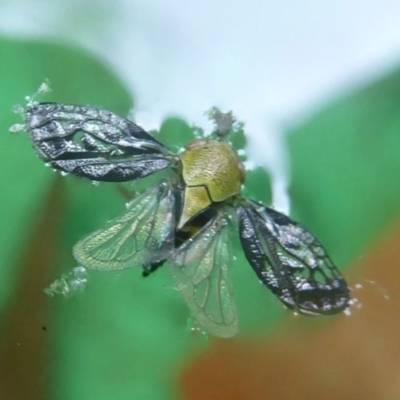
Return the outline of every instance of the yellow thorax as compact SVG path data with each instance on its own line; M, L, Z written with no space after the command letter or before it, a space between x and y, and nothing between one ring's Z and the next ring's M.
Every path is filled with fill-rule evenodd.
M241 187L245 180L245 169L236 152L226 143L213 140L200 139L189 143L183 153L179 155L183 168L182 175L186 186L185 191L184 208L178 226L179 230L188 221L199 213L207 208L211 203L223 201L234 195L240 193Z

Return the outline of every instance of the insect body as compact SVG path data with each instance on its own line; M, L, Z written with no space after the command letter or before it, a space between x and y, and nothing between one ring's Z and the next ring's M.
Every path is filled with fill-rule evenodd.
M221 202L228 199L233 196L240 193L242 183L244 183L245 177L244 167L237 155L229 145L225 143L212 140L196 140L188 145L184 152L179 156L182 164L182 177L185 184L185 201L182 215L179 222L178 227L181 227L194 216L214 203Z
M289 308L308 315L325 315L340 312L348 306L350 297L346 282L317 239L301 226L284 215L241 195L241 187L245 180L245 170L235 151L224 141L200 139L191 142L181 154L175 154L137 125L110 112L92 107L52 103L30 105L26 113L26 127L38 155L53 168L96 181L121 182L135 180L160 171L165 172L159 182L141 193L130 202L126 213L76 244L73 251L77 262L86 268L107 271L142 266L145 277L167 262L176 284L201 327L210 333L222 337L232 337L238 332L238 320L230 275L230 267L232 262L231 237L232 225L237 224L242 247L248 261L261 281Z

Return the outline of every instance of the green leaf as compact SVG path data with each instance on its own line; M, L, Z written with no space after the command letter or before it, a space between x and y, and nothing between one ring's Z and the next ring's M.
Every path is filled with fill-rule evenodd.
M23 272L17 262L21 260L31 231L32 224L40 217L37 213L50 181L54 176L34 154L29 140L24 133L12 135L8 129L15 123L22 123L21 117L12 112L13 105L24 104L25 96L32 95L47 77L55 91L42 99L44 100L94 104L126 114L131 104L131 100L119 81L103 66L86 53L69 47L30 41L22 41L0 38L0 125L1 129L0 142L1 155L0 162L0 178L3 185L1 192L0 226L7 228L0 231L0 250L2 257L0 272L0 311L10 298L19 275Z
M53 335L50 362L52 393L59 399L175 399L175 376L189 350L201 348L204 344L198 336L193 339L186 327L188 310L164 267L146 279L141 277L141 268L113 273L89 272L89 285L82 294L71 299L55 298L51 300L52 312L48 330ZM342 100L327 108L289 137L293 177L292 188L294 216L320 238L339 265L348 263L360 254L399 212L400 187L397 183L400 166L400 123L399 102L396 90L400 82L400 73L395 73L382 82ZM0 39L0 122L3 133L0 137L2 190L0 216L0 249L3 261L0 270L0 305L3 311L24 271L20 264L35 222L53 175L34 154L28 139L24 134L12 135L8 133L9 126L22 121L10 111L14 104L21 103L26 95L31 95L47 77L55 91L42 100L92 104L126 115L133 101L117 78L106 68L86 53L72 48L51 44ZM67 199L54 268L54 279L76 266L72 253L72 245L93 231L102 227L106 221L123 213L125 200L118 191L119 185L105 184L95 187L83 179L68 177L66 181ZM233 268L242 331L273 325L284 312L279 301L260 284L244 257L236 240L234 249L238 258ZM170 118L161 126L160 139L172 149L192 139L192 129L182 120ZM262 168L249 172L245 194L267 204L270 198L268 177ZM236 146L245 144L244 137L238 135Z
M122 399L129 398L164 399L175 398L171 393L172 387L165 378L166 374L173 379L181 360L193 344L187 327L188 311L183 299L174 289L174 285L167 269L163 268L146 278L142 278L142 267L113 272L88 271L88 285L84 292L66 301L62 298L55 298L57 320L58 344L55 356L57 363L57 389L61 399L83 398L88 399ZM64 256L59 261L59 270L67 271L77 265L72 256L72 247L79 240L105 225L107 221L126 212L123 198L114 184L100 184L97 188L85 180L69 179L67 187L69 195L66 213L66 222L61 252ZM79 364L79 375L74 373Z
M177 152L181 149L185 147L188 142L194 140L193 129L183 120L179 118L175 117L170 117L164 121L157 136L155 135L159 140L172 150Z
M400 187L399 183L400 163L400 99L399 95L400 79L399 69L385 78L340 100L329 106L289 136L289 146L293 178L291 191L293 199L294 213L298 220L319 237L339 266L343 266L355 260L394 219L400 215Z

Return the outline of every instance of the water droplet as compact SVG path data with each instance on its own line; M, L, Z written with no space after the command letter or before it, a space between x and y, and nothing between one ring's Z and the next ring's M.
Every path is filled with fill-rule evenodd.
M70 284L71 292L75 292L80 291L86 286L86 279L82 280L81 279L77 279L75 280L71 280Z
M61 295L65 297L68 297L78 292L82 291L85 287L87 283L86 274L86 269L80 266L75 268L71 272L62 275L59 279L55 280L49 287L44 290L46 294L52 297L56 295Z
M349 309L351 308L347 308L344 310L344 314L347 316L351 316L352 314L351 310Z
M10 132L13 133L17 133L22 131L25 130L25 125L23 124L17 124L19 123L12 125L9 129Z
M25 112L25 110L23 106L19 104L12 106L12 111L15 113L20 115L23 116Z
M37 91L37 94L47 93L51 91L51 89L49 85L49 83L50 82L46 81L44 82L40 85L40 86Z
M263 213L264 209L264 207L260 206L258 206L255 208L258 213Z
M86 279L87 275L87 271L85 267L81 266L79 266L74 268L73 269L73 275L78 279Z
M351 306L355 306L359 301L357 298L353 298L349 300L348 304Z

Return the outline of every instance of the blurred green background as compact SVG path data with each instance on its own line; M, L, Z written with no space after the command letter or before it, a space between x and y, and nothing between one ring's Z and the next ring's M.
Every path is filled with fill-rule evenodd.
M115 273L90 273L89 284L83 293L69 299L45 297L43 291L52 281L75 266L71 251L73 244L123 211L125 201L114 184L105 184L95 187L89 182L73 177L62 178L45 167L35 155L26 133L10 134L10 125L21 122L20 117L12 112L13 106L24 103L25 96L33 94L44 79L49 79L53 91L43 100L88 104L105 108L125 116L137 101L112 69L92 54L79 48L46 41L8 38L3 36L0 41L0 177L2 182L0 220L0 399L63 399L67 400L138 399L160 400L181 398L180 378L187 367L212 346L219 346L220 342L191 333L186 306L173 285L167 270L162 269L145 280L138 269ZM328 102L301 124L289 130L286 142L291 169L290 197L292 202L292 216L320 238L338 265L350 276L349 265L361 256L399 216L400 187L398 177L400 167L400 70L393 70L387 76ZM232 343L250 343L255 337L267 338L275 332L282 319L291 318L276 299L260 285L236 246L237 260L233 268L236 295L240 314L241 334ZM249 173L245 195L268 203L271 199L268 175L264 169L258 168ZM172 116L159 127L162 140L171 147L190 133L189 122ZM337 316L323 322L307 320L314 329L327 329L344 316ZM248 398L261 398L251 391Z

